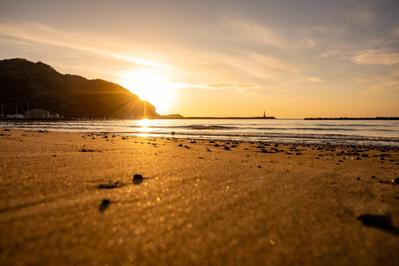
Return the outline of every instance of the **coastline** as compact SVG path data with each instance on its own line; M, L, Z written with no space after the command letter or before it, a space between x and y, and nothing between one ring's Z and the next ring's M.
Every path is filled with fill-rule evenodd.
M8 131L0 130L0 168L2 173L0 191L0 261L2 265L33 264L82 265L105 264L114 265L129 264L142 265L163 264L172 265L235 264L314 265L318 264L333 265L393 265L399 258L397 253L399 220L399 186L390 182L399 176L399 148L359 146L346 146L249 142L227 140L137 137L89 133L68 133L12 129ZM384 215L392 220L392 228L376 224L367 226L358 219L363 215ZM140 185L132 183L132 174L140 174L145 177ZM105 206L104 199L110 200Z

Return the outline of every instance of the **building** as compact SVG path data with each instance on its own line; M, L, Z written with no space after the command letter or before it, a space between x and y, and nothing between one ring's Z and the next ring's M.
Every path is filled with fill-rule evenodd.
M39 109L35 108L37 109L33 109L24 112L24 118L29 119L46 119L59 118L61 117L60 114L51 112L43 109Z

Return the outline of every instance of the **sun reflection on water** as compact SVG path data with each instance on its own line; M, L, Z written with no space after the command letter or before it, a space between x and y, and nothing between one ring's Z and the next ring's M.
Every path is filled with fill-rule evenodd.
M149 125L150 127L151 121L148 119L145 118L138 121L138 126L139 124L140 128L139 130L143 132L146 132L150 131Z

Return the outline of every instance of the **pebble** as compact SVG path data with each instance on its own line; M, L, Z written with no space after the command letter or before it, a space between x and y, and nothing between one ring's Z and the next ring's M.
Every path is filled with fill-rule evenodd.
M98 185L97 188L100 189L112 189L121 187L123 185L118 181L114 181L116 182L103 183Z
M399 177L397 177L391 180L392 184L394 184L399 185Z
M144 178L141 174L134 174L133 178L132 180L133 184L138 185L142 183Z
M110 200L108 199L103 199L100 204L99 209L100 212L103 212L108 208L110 204Z
M387 215L378 215L368 214L365 214L358 216L358 220L360 220L361 221L363 225L374 227L381 229L390 229L393 227L391 217Z

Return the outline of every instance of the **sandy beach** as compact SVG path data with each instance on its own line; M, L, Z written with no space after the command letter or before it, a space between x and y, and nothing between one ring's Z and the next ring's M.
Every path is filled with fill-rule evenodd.
M268 143L134 137L92 134L27 131L11 129L0 133L0 265L279 265L399 265L399 185L393 182L399 175L399 150L395 148L342 147L311 145L273 144Z

